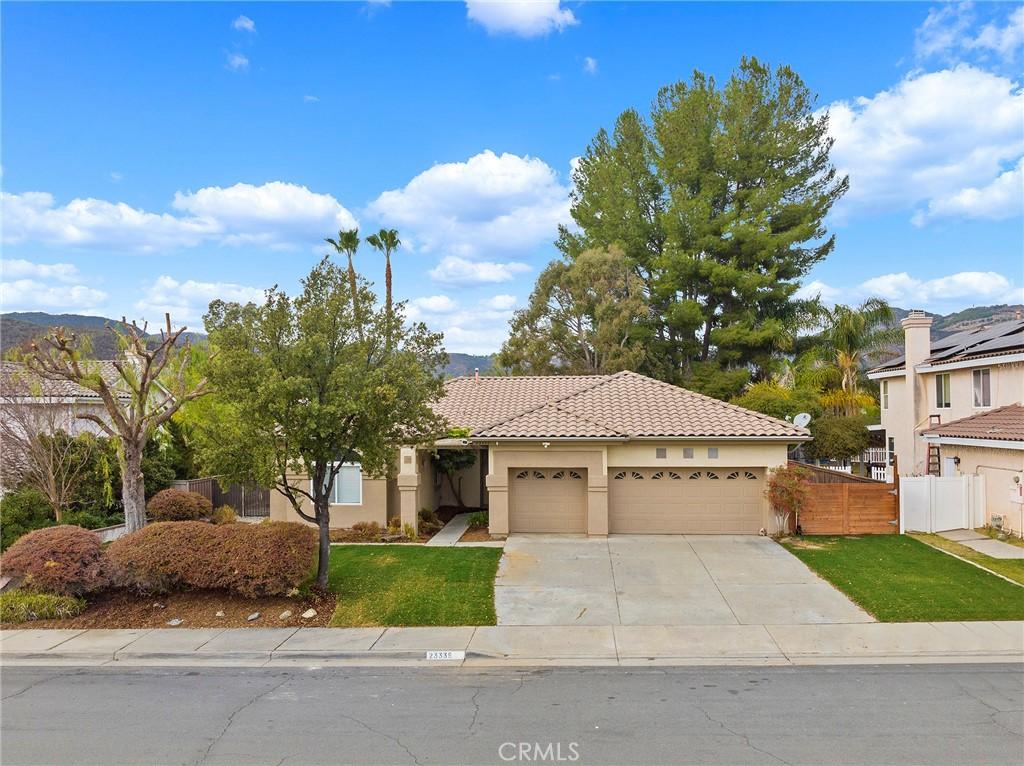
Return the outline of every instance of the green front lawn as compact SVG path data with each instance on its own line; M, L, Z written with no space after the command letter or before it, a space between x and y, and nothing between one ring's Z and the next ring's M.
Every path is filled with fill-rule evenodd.
M894 535L856 537L810 536L782 541L788 550L879 620L885 622L999 620L1024 620L1024 588L1001 579L906 536Z
M911 537L918 539L939 549L948 551L960 557L984 567L989 570L1024 585L1024 559L997 559L981 553L957 542L949 540L937 534L919 533L909 533Z
M496 621L494 602L494 580L502 550L494 548L435 548L411 545L383 546L332 546L329 574L329 588L337 595L338 603L331 622L333 627L372 626L415 626L494 625Z

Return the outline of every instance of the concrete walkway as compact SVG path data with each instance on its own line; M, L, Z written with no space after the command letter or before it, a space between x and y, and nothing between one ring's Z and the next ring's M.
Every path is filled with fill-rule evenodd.
M325 628L97 630L10 630L0 633L0 662L5 665L150 665L271 666L294 665L436 666L715 665L804 665L813 664L1024 661L1024 622L967 622L963 623L877 623L794 625L638 626L517 626L329 629ZM452 659L427 660L430 651L456 652Z
M424 544L427 546L434 546L451 547L456 545L469 526L469 513L463 513L455 516L438 532Z
M972 530L961 529L937 533L942 537L961 544L987 556L999 559L1024 559L1024 547L1013 545L1009 543L991 538Z

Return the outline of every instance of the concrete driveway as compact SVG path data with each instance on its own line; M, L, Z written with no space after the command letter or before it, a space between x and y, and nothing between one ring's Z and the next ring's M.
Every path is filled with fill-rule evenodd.
M536 535L512 534L506 544L494 588L498 625L636 625L797 624L873 622L873 618L768 537L746 536L665 536L613 535L603 539L571 535Z

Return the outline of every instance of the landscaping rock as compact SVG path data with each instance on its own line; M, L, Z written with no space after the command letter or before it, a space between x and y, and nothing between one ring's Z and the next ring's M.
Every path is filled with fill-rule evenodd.
M178 618L174 618L165 623L169 626L175 627L179 626L184 623L183 619Z
M226 617L226 613L222 610L220 610L215 613L215 617L221 618Z
M247 616L247 621L251 622L256 620L260 618L260 613L258 612L254 612Z
M285 594L289 597L294 597L298 596L300 592L298 588L292 588Z
M280 620L285 620L289 619L292 615L292 611L290 610L286 610L280 614L279 617Z
M317 616L317 611L311 608L302 613L301 617L304 619L311 619Z
M166 608L165 604L158 602L156 602L152 604L153 608L163 609Z

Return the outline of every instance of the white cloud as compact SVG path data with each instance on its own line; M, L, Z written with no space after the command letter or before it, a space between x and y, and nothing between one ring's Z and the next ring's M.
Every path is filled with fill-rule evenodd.
M0 282L0 307L4 311L27 310L47 310L76 311L84 313L94 312L108 297L104 291L83 285L56 284L32 279L18 279L9 282L5 281Z
M962 308L967 305L981 305L995 303L1016 303L1022 300L1022 288L1000 273L991 271L964 271L944 276L926 279L917 278L906 272L896 272L877 276L866 280L854 287L845 289L833 287L819 281L810 282L801 289L805 296L820 294L825 303L857 303L868 297L880 297L894 305L906 308L940 308L945 309Z
M244 15L241 15L234 19L231 25L233 29L240 31L244 31L252 33L256 32L256 26L254 21L250 18Z
M996 220L1004 219L1019 215L1024 207L1024 157L1013 168L1001 174L988 185L980 188L974 187L965 188L951 195L929 201L927 211L920 211L912 218L915 225L923 225L933 218L954 217Z
M814 280L801 286L795 293L796 298L804 300L812 299L816 297L829 304L833 304L840 300L842 294L841 290L834 288L819 280Z
M123 180L123 174L117 171L112 171L110 174L110 180L115 183L117 183Z
M2 207L3 241L8 244L27 242L143 253L168 251L210 243L225 245L260 244L276 249L319 243L325 233L357 225L354 216L331 195L315 193L303 186L276 181L257 186L240 183L230 187L206 187L194 192L177 192L171 205L184 215L150 212L122 203L89 198L72 200L65 205L57 205L52 195L44 192L0 193Z
M249 66L249 59L243 54L235 52L237 53L228 53L225 66L232 71L246 71Z
M494 310L503 311L507 311L515 307L517 300L516 296L505 294L501 294L492 297L482 302L482 305Z
M30 278L51 280L66 283L74 282L81 279L81 275L75 265L68 263L41 264L22 259L4 259L0 264L0 276L5 280L9 279Z
M437 164L416 176L404 188L384 192L368 206L367 212L372 216L397 226L406 234L411 249L421 252L444 252L463 258L501 251L508 253L521 252L553 240L559 223L569 223L569 187L561 184L555 171L540 159L486 150L462 162Z
M594 58L588 56L584 58L583 71L588 74L592 75L596 75L598 71L598 61Z
M554 31L560 32L569 26L579 23L571 10L561 7L561 0L466 0L467 16L470 20L480 24L491 34L509 34L527 38L547 35Z
M514 279L516 274L527 272L531 269L527 264L516 262L499 263L495 262L471 261L454 256L446 256L430 273L431 278L440 283L462 285L506 282Z
M969 2L943 4L930 10L925 20L915 33L915 54L919 59L938 58L951 62L979 54L984 57L992 53L1005 61L1013 61L1024 42L1024 9L1018 5L1005 17L1005 24L993 19L978 29L974 5ZM1002 8L1001 4L992 4L990 8Z
M968 189L988 187L1024 154L1024 91L1010 79L963 64L954 68L930 73L912 73L894 87L867 98L833 103L830 107L830 133L836 139L831 158L842 171L850 174L850 192L837 206L840 218L859 210L911 210L955 196ZM974 215L978 210L957 209L959 215ZM943 207L940 203L933 216L940 215Z
M167 275L161 275L146 288L141 299L136 302L135 308L143 319L154 321L162 317L164 313L170 313L174 324L186 322L198 330L198 325L210 302L215 299L244 303L251 302L261 303L264 298L264 289L227 282L204 282L193 280L179 281Z
M410 319L419 319L426 315L451 314L459 308L459 303L445 294L425 297L415 298L408 302L407 313Z
M320 101L319 97L312 95L303 95L303 101L307 103L315 103Z

